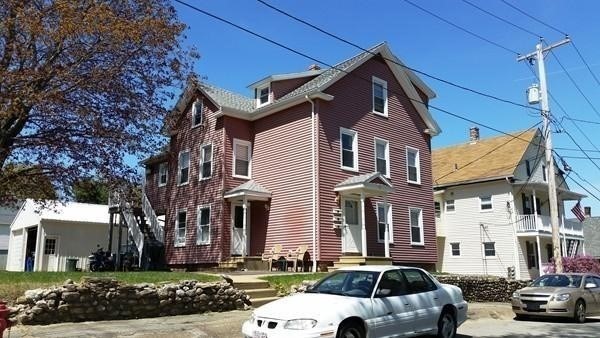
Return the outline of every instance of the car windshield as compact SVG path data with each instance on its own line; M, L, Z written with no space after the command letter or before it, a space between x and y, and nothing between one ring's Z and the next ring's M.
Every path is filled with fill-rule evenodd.
M572 275L552 274L548 274L540 277L533 281L530 286L535 287L558 287L579 288L581 284L582 279L582 275Z
M306 291L308 293L322 293L340 295L354 297L370 297L379 274L378 272L366 271L337 271L327 276L315 284L313 287Z

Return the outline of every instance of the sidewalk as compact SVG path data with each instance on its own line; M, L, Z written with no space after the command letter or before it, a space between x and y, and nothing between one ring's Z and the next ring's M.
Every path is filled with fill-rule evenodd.
M241 337L240 331L242 323L250 316L251 311L230 311L232 312L197 314L167 317L151 318L130 320L72 323L66 323L42 326L18 326L11 329L10 338L53 338L74 337L78 338L91 337L111 338L116 337L148 338L153 337L161 338L224 337ZM468 320L485 319L512 319L513 317L510 304L504 303L469 303ZM8 332L5 332L5 337L8 337Z

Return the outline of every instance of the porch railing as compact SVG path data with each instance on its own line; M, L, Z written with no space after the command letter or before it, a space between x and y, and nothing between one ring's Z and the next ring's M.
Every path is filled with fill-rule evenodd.
M521 233L532 232L537 232L541 231L546 232L552 232L550 216L544 215L535 215L529 214L527 215L517 215L517 232ZM582 224L575 221L565 220L559 219L559 225L561 233L564 233L574 235L582 235L583 231Z
M144 190L142 193L142 206L143 212L147 219L149 223L151 229L156 239L161 242L164 242L164 230L162 226L161 226L159 222L156 214L150 203L150 202Z

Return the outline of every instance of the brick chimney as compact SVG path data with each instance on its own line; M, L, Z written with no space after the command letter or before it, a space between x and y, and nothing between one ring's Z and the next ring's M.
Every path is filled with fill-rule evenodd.
M308 68L309 71L319 70L322 68L317 64L311 64Z
M469 130L470 143L475 143L480 140L480 135L479 128L475 126L473 128L472 126Z
M586 218L592 217L591 216L591 208L590 206L586 206L585 208L584 206L584 214Z

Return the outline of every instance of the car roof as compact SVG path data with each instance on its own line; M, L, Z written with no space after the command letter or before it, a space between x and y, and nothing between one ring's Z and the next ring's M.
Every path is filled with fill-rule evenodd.
M337 270L338 271L363 271L382 272L390 270L403 269L420 269L415 267L403 266L381 265L359 265L361 266L356 266L344 267Z

